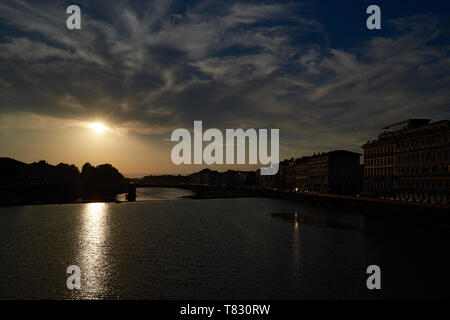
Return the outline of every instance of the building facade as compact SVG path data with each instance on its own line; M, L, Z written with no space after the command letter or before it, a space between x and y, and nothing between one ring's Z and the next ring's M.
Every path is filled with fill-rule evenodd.
M386 199L444 204L449 204L450 176L450 121L447 120L431 123L429 119L410 119L383 127L384 131L380 133L377 140L367 143L363 146L364 152L364 189L367 194L380 198Z
M360 172L360 154L344 150L336 150L311 156L281 161L278 173L274 176L258 176L257 182L259 187L263 189L274 189L293 192L310 192L323 193L346 194L356 194L361 188L362 180L362 176Z
M308 178L308 161L309 157L303 157L295 160L295 189L293 189L297 192L305 192L309 191Z
M313 192L336 194L344 194L353 195L359 193L362 177L360 174L360 158L361 154L344 150L337 150L310 157L307 162L308 169L309 187Z

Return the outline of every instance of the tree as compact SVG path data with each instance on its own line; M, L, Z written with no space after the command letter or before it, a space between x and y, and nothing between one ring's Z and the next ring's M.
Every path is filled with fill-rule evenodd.
M81 177L81 181L85 183L96 183L109 184L122 183L125 177L115 168L110 164L103 164L96 167L93 167L90 163L86 163L82 169Z

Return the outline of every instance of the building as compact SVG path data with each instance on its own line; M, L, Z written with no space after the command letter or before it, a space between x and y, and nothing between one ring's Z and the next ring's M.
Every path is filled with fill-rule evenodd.
M295 191L298 192L307 192L309 191L308 178L308 161L309 157L303 157L295 160Z
M195 185L217 186L221 186L220 179L221 181L219 171L211 170L207 168L192 174L188 176L188 180L190 184Z
M239 186L243 187L254 188L256 184L256 172L252 171L240 171L239 174Z
M296 178L295 166L296 164L294 158L290 158L292 159L287 159L281 162L280 161L279 170L277 174L274 179L277 185L276 186L277 189L287 191L291 191L295 188Z
M275 176L262 176L258 175L257 183L260 188L265 189L276 189L284 191L297 192L311 192L341 194L355 194L359 192L362 178L360 171L360 154L344 150L336 150L307 157L285 160L280 162L279 171Z
M307 161L308 177L308 189L314 192L336 194L355 194L359 192L361 182L360 171L360 158L361 154L344 150L337 150L334 151L323 153L309 157Z
M307 163L308 177L308 185L310 190L315 192L324 193L329 193L328 186L328 172L329 168L328 164L329 160L327 155L325 153L321 154L320 153L317 155L315 155L309 158Z
M274 177L277 175L261 175L259 168L255 173L256 175L256 186L260 189L266 190L275 188ZM277 176L279 173L278 171Z
M430 123L431 119L410 119L383 127L384 131L380 133L377 140L369 142L363 145L364 153L364 192L378 198L445 204L449 204L450 176L450 121L446 120Z
M233 188L240 187L238 188L249 187L254 187L256 182L256 172L252 171L242 171L228 170L228 171L220 173L220 177L221 185L225 187L229 187Z

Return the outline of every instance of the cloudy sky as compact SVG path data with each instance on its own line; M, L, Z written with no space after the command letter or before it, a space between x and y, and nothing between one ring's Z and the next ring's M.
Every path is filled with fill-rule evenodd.
M204 128L280 128L280 158L309 155L315 152L342 149L360 152L362 143L375 138L382 125L410 118L430 118L436 121L450 118L450 3L446 1L280 1L123 1L47 1L1 0L0 5L0 155L28 162L44 159L53 164L61 162L74 163L79 166L88 161L94 164L109 162L126 174L149 173L185 173L199 170L197 166L176 166L171 164L170 152L175 143L168 141L174 128L193 128L193 120L202 120ZM80 5L82 14L82 30L71 31L66 28L66 7L71 4ZM382 30L366 29L366 8L371 4L380 5L382 15ZM97 121L109 128L102 134L96 134L89 126Z

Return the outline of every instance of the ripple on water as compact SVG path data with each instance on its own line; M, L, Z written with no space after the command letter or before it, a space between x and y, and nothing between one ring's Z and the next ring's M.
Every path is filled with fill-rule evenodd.
M285 220L293 223L299 226L308 226L320 228L336 229L349 230L357 230L362 231L364 230L360 227L355 226L348 223L343 222L326 218L315 216L311 216L300 213L292 212L294 213L271 213L270 215L275 218Z

